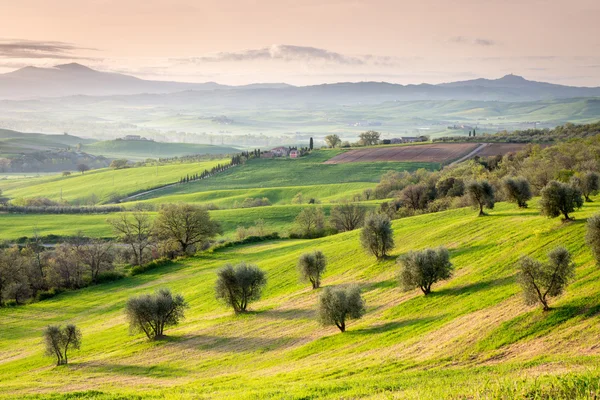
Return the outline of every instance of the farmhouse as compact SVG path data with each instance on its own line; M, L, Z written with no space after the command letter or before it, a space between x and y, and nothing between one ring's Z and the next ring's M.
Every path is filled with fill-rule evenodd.
M292 158L298 158L299 154L299 151L297 150L291 150L289 153L289 157Z
M288 155L288 148L287 148L284 146L279 146L281 147L277 147L270 150L271 153L273 153L274 157L284 157Z
M153 141L150 139L148 139L139 135L126 135L123 139L123 140L132 141Z

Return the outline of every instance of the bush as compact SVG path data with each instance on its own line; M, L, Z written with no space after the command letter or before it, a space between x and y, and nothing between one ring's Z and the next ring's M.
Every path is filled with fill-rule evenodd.
M359 319L365 314L365 304L360 293L360 289L356 286L350 286L348 287L325 287L319 298L318 314L320 322L324 325L336 325L341 332L345 332L347 320L352 319Z
M381 259L387 256L387 254L394 246L393 232L390 219L386 215L380 214L371 214L366 219L360 235L361 243L364 249L373 255L378 259Z
M420 288L425 295L431 293L431 285L441 280L449 279L452 275L453 267L449 260L449 253L447 249L441 247L437 249L428 249L417 252L410 252L406 255L398 258L398 263L403 264L399 274L399 280L405 291Z
M297 267L302 281L310 281L314 290L320 287L321 276L325 270L327 262L326 258L321 251L318 250L311 253L305 253L301 255L298 261Z
M98 276L95 283L99 284L113 282L124 278L125 276L126 275L121 272L117 271L108 271L104 272L101 272Z
M160 289L153 295L142 295L137 297L133 297L128 300L126 306L126 312L130 325L130 332L144 332L150 340L158 339L164 337L164 327L177 325L184 316L184 311L188 306L182 295L172 295L169 289Z
M256 266L243 262L235 266L228 264L217 272L218 277L215 288L216 298L222 301L233 308L236 313L246 312L248 304L251 301L260 299L262 289L266 284L266 278L265 273Z
M157 268L174 264L175 262L171 259L164 257L162 257L157 259L143 265L138 266L134 266L130 271L130 275L133 276L141 274Z

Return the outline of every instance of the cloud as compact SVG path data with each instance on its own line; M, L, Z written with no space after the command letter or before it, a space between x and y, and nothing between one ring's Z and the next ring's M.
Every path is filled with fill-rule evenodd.
M49 58L54 59L85 59L74 55L73 52L80 50L96 50L80 47L70 43L55 41L12 40L0 39L0 57L8 58L31 59Z
M370 55L355 56L351 56L328 50L314 47L290 45L273 45L273 46L256 49L249 49L232 52L221 52L198 57L182 58L174 59L174 61L199 64L204 63L229 62L263 61L274 60L280 60L288 62L320 62L345 65L362 65L373 62L389 63L389 57L378 57Z
M497 42L493 40L484 38L471 38L463 36L457 36L449 39L450 42L460 44L480 46L488 47L497 45Z

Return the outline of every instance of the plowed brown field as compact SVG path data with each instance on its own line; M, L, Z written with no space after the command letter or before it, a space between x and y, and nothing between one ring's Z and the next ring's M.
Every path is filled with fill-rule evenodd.
M440 163L457 159L467 154L472 151L480 145L479 143L440 143L434 144L390 147L370 148L355 150L351 150L338 155L325 162L327 164L335 164L357 162L396 161L409 162L438 162Z

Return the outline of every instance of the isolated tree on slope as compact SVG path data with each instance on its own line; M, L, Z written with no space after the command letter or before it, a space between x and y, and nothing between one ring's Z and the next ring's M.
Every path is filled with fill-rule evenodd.
M260 299L262 289L266 284L266 276L264 272L255 265L249 264L243 262L235 266L228 264L217 272L217 280L215 288L216 298L222 301L233 308L236 313L246 312L249 302Z
M508 200L517 204L519 208L527 208L527 201L531 199L532 195L529 183L525 178L520 177L516 178L507 178L502 182L503 184L504 191Z
M325 287L319 298L318 314L320 322L324 325L336 325L341 332L345 332L347 320L361 318L365 312L365 303L361 296L359 287L355 286L350 286L346 287Z
M581 176L573 176L571 180L571 185L579 189L583 195L586 202L592 202L590 196L597 194L600 189L600 176L597 172L590 171Z
M321 276L325 270L327 262L325 255L320 251L318 250L311 253L305 253L301 255L298 261L297 267L302 281L310 281L314 290L320 287Z
M172 295L169 289L160 289L152 295L148 294L130 298L127 302L126 307L126 312L130 327L130 332L142 332L151 340L158 339L164 337L164 327L177 325L184 317L184 311L188 306L182 295Z
M587 225L586 242L595 258L598 265L600 265L600 213L588 218Z
M88 165L84 164L78 164L77 166L77 170L83 174L87 171L91 169L90 168Z
M70 324L62 328L59 326L53 325L47 326L43 334L46 347L46 354L57 358L57 366L68 364L68 353L69 349L79 349L81 345L81 341L82 335L80 330L74 325Z
M373 255L378 259L381 259L387 256L388 252L394 247L393 230L391 226L391 222L388 216L383 214L371 214L366 219L360 234L360 238L363 248Z
M365 146L373 145L377 145L379 143L380 137L380 133L375 131L366 131L368 132L364 132L359 135L361 144Z
M431 292L431 286L436 282L450 278L452 276L453 266L449 259L449 253L447 249L441 247L436 249L428 249L416 252L411 252L398 258L398 262L402 265L399 275L399 280L405 291L420 288L422 292L426 295Z
M466 192L473 206L479 209L479 216L485 215L484 210L483 212L484 207L490 209L494 209L495 200L494 191L492 186L486 180L480 182L476 181L469 182L466 188Z
M541 199L539 203L542 214L551 218L557 217L562 214L565 220L571 220L569 214L582 206L584 201L580 190L570 185L555 181L551 181L547 186L542 189L541 194Z
M341 142L341 140L339 136L335 134L333 134L325 137L325 141L329 147L334 148L338 146Z
M549 298L559 296L573 278L575 273L575 266L571 259L570 253L564 247L558 247L548 253L549 262L544 263L526 256L521 258L518 264L518 271L517 278L522 288L524 297L527 304L541 303L544 311L550 310L549 303Z

